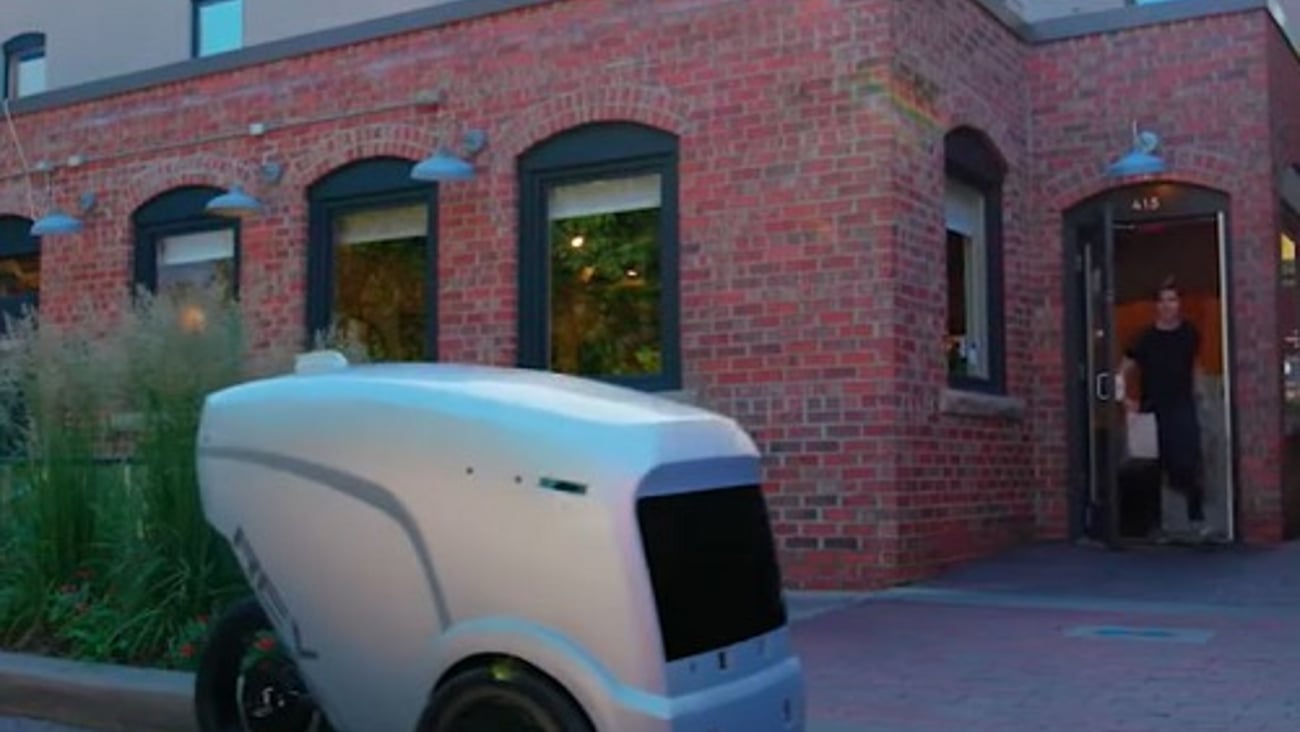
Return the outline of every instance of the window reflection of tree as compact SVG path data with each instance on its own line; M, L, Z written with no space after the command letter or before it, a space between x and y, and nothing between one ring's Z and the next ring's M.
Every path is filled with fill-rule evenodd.
M159 274L159 291L179 299L192 298L197 291L215 291L230 299L234 296L233 285L233 260L228 258L181 265L173 265L161 268Z
M39 291L40 280L39 255L17 256L0 258L0 296L10 296L23 295Z
M561 372L588 375L637 375L658 373L662 369L660 308L661 286L658 245L659 208L569 218L553 222L551 236L552 268L552 321L551 330L552 368Z
M340 245L335 250L335 291L334 308L339 328L365 344L372 358L377 360L416 361L425 358L424 335L426 327L424 281L425 253L423 240L415 237L391 240Z

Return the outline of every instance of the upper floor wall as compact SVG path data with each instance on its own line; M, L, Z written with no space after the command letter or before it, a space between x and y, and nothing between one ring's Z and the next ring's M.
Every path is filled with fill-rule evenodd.
M1030 23L1073 15L1091 13L1122 8L1134 4L1133 0L1005 0L1006 7Z
M1002 8L1009 14L1028 24L1033 24L1088 16L1110 11L1135 10L1139 7L1168 6L1197 2L1204 6L1203 0L985 0L985 4ZM1297 37L1296 31L1300 29L1300 0L1269 0L1270 9L1291 38ZM1219 4L1229 11L1232 3L1219 0Z
M119 0L92 2L85 0L4 0L0 15L0 43L35 34L44 35L43 64L30 63L33 52L29 44L23 46L23 55L12 51L5 54L4 94L14 97L81 84L181 62L188 59L284 39L446 3L451 0L205 0Z
M560 0L319 0L113 0L113 10L82 0L6 0L0 15L0 96L21 100L13 109L19 113L60 106L350 45L446 24L553 3ZM1296 50L1300 50L1300 0L968 0L986 10L1025 41L1033 44L1265 8L1269 10Z

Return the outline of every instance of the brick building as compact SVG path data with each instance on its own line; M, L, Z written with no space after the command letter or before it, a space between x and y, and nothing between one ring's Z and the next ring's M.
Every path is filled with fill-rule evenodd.
M1212 512L1229 541L1274 542L1300 529L1300 497L1284 377L1299 314L1292 257L1278 241L1300 205L1300 66L1278 5L1260 0L1179 0L1143 7L1072 7L1044 18L992 0L454 0L228 49L194 31L194 58L96 75L94 62L54 84L56 36L0 19L13 133L0 148L1 303L36 301L45 317L67 317L78 297L112 299L133 283L167 290L197 278L227 277L262 341L305 343L316 328L349 322L386 356L553 367L669 392L738 417L770 455L767 476L788 579L796 586L854 588L905 580L1018 541L1123 534L1113 381L1108 364L1141 318L1153 279L1174 268L1190 290L1187 306L1206 337ZM411 167L442 146L473 161L474 178L437 183L412 180ZM1109 170L1135 144L1134 127L1158 134L1163 168ZM261 201L258 213L234 219L207 213L205 204L234 185ZM30 238L27 227L55 206L82 219L79 234Z

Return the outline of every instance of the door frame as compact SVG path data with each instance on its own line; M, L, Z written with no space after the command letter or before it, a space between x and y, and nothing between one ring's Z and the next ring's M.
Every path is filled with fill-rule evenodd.
M1086 425L1092 398L1092 376L1087 370L1087 354L1082 346L1090 341L1084 331L1088 293L1083 286L1086 274L1076 237L1079 227L1093 220L1103 220L1109 208L1112 231L1124 225L1193 217L1213 217L1217 219L1221 326L1224 364L1224 391L1227 420L1226 449L1228 453L1228 543L1239 543L1240 492L1239 465L1235 439L1239 421L1235 372L1235 328L1231 316L1234 300L1231 228L1231 197L1225 192L1204 186L1174 181L1158 180L1109 188L1082 200L1065 210L1062 215L1063 294L1062 323L1066 430L1068 518L1070 539L1092 538L1115 544L1118 538L1113 530L1118 515L1102 516L1103 536L1090 531L1086 514L1096 508L1088 503L1091 437ZM1117 507L1106 508L1114 514Z

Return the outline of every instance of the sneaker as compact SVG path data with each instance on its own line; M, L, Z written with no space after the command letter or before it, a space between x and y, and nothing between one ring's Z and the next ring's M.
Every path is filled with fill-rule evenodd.
M1188 534L1189 540L1200 543L1205 543L1215 538L1215 530L1203 521L1194 521L1189 523Z
M1151 529L1147 536L1148 541L1156 545L1167 545L1171 543L1171 538L1167 532L1161 527L1158 527Z

